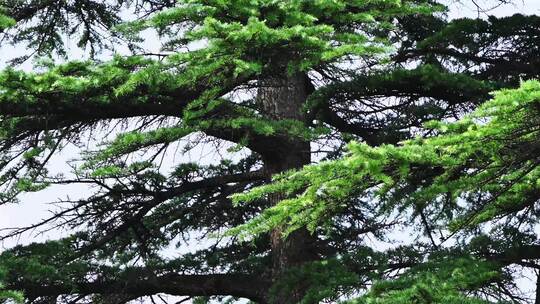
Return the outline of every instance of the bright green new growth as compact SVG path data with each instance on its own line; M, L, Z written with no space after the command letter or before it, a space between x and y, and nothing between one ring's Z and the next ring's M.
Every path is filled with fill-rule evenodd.
M13 26L14 24L15 26L15 20L14 20L8 16L2 14L2 10L0 6L0 31Z
M17 303L24 303L24 298L21 292L11 291L2 290L4 291L0 291L0 301L7 300L11 300L16 302ZM0 285L0 288L2 288L2 285Z
M458 257L450 261L438 260L430 261L411 269L397 279L375 283L368 294L356 300L344 302L348 304L408 304L412 303L423 304L486 304L491 302L466 295L467 291L476 289L484 285L488 282L495 282L500 278L500 274L494 265L481 261L476 261L472 259Z
M373 30L391 27L390 18L408 15L412 13L430 13L433 7L395 0L359 1L312 1L302 0L286 1L264 0L241 0L227 1L213 0L211 1L184 1L177 7L157 15L151 19L121 26L119 30L136 40L138 32L146 28L156 28L163 34L168 34L172 30L182 29L186 30L183 38L170 40L166 45L166 49L174 49L194 42L203 41L207 45L199 50L172 56L172 61L178 63L196 64L190 74L195 81L203 76L212 75L226 65L234 64L234 75L249 74L286 67L289 72L306 71L321 64L340 61L349 56L370 56L386 51L385 41L372 35ZM281 58L287 62L273 61L269 62L267 58Z
M250 202L271 193L286 193L289 198L266 210L258 217L240 227L231 230L230 234L239 234L245 237L266 232L280 225L287 225L286 234L306 225L312 232L348 205L348 198L359 195L383 202L385 206L382 211L392 212L396 206L400 210L411 208L417 214L427 206L441 208L447 205L458 206L460 199L476 199L476 203L451 215L444 224L447 229L454 230L472 226L501 217L526 207L540 190L540 170L537 147L540 129L540 81L526 81L517 89L502 90L494 93L494 98L481 106L471 114L456 122L431 122L427 126L438 131L439 135L425 139L420 138L407 141L398 146L388 145L373 147L360 143L349 143L349 153L345 158L306 167L298 172L290 172L276 178L274 183L256 188L246 193L232 195L233 199L237 204ZM434 172L426 178L415 180L414 171L420 169Z

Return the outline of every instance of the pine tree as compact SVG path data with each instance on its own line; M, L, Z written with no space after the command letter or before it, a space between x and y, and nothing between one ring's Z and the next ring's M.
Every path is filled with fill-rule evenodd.
M35 229L68 229L74 232L62 239L10 248L0 255L6 297L19 299L19 290L29 302L88 302L121 303L162 294L180 296L199 304L211 299L230 302L242 297L258 303L313 303L348 300L352 303L526 303L514 284L522 268L539 269L540 248L534 228L538 220L540 83L522 80L540 77L540 17L519 15L502 18L448 20L446 6L431 0L127 0L0 1L0 28L5 42L27 46L30 51L12 60L14 65L35 57L42 58L31 73L13 67L0 71L0 166L1 204L16 204L23 194L68 185L88 185L92 192L83 199L62 199L49 219L4 233L3 239L19 236ZM69 172L55 174L49 163L60 151L75 147L80 151ZM54 63L49 56L69 57L69 41L88 51L90 60ZM162 54L145 53L143 44L150 31L162 45ZM406 227L411 240L399 246L382 246L392 242L392 232ZM187 154L215 151L216 155L197 162L186 161ZM202 239L205 247L187 254L178 251ZM105 55L119 44L128 47L129 54Z

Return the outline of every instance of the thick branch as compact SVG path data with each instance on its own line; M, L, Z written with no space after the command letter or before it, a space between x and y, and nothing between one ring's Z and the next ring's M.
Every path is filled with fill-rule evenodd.
M529 260L540 259L540 245L523 245L525 246L512 247L499 254L493 255L488 256L488 259L500 262L506 264L518 264L524 260Z
M480 81L463 74L452 74L431 66L423 66L413 70L406 70L398 69L394 71L356 77L352 80L326 86L319 89L312 95L311 100L313 107L310 113L312 119L317 118L340 131L361 136L367 143L375 145L386 141L383 132L415 126L419 127L425 121L441 118L464 106L478 104L489 98L489 92L494 89L492 84ZM378 129L371 121L375 115L383 116L386 121ZM364 104L361 108L353 110L357 103ZM387 106L383 106L385 101L390 100ZM380 98L387 99L381 102L376 101ZM406 121L399 121L407 117ZM394 141L402 140L399 138Z
M114 280L99 280L92 282L51 283L23 282L12 283L7 285L7 289L23 291L26 297L31 300L41 297L54 297L62 295L90 295L94 294L107 295L123 294L132 297L140 297L163 293L178 296L210 296L217 295L241 297L264 303L265 295L260 292L268 289L270 283L258 276L239 274L184 275L172 273L167 274L151 277L143 277L136 275Z
M523 59L514 55L515 58L507 54L508 59L503 56L497 57L481 56L476 54L466 53L446 48L429 48L425 49L412 49L403 51L393 58L398 62L416 58L421 56L430 55L434 55L447 56L470 61L479 64L485 63L488 64L495 65L507 70L518 70L523 73L532 74L536 74L538 71L534 64L530 62L520 62L519 59Z

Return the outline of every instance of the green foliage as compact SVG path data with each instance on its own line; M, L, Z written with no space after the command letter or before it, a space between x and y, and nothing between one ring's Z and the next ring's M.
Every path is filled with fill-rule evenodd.
M12 18L8 16L4 15L5 11L0 5L0 31L4 30L15 25L16 23L16 21Z
M14 291L4 290L2 291L0 291L0 300L11 300L16 302L17 303L24 303L24 298L22 293ZM1 290L1 286L0 284L0 288Z
M279 281L275 283L270 291L270 298L275 297L278 293L293 294L296 289L306 288L305 295L299 304L318 303L326 301L334 301L338 300L340 296L348 295L354 291L355 286L359 284L359 280L358 275L350 271L338 260L328 260L324 261L310 263L297 268L290 269L280 277Z
M37 280L41 279L45 281L50 282L65 280L71 280L74 287L76 283L78 274L86 272L91 267L80 262L74 261L69 261L73 259L73 250L76 245L73 238L69 238L61 241L50 241L42 244L36 243L26 246L18 246L2 253L0 266L10 271L5 274L6 279L8 279L12 282ZM53 252L55 257L51 258Z
M478 261L468 258L457 258L450 260L434 260L413 268L402 275L398 279L378 282L374 284L368 294L358 299L346 302L352 304L407 304L411 303L420 304L486 304L491 302L467 295L467 292L497 281L500 276L496 266L483 261Z
M392 212L395 206L402 210L412 206L418 211L428 205L458 204L458 199L477 198L478 204L451 216L446 228L455 229L478 224L521 210L533 202L539 189L540 171L535 148L538 136L538 106L540 99L540 83L536 81L523 82L520 89L497 91L493 99L480 106L476 111L456 122L432 122L427 125L439 132L438 136L410 140L399 146L387 145L372 147L362 143L350 143L349 154L342 160L330 161L306 167L300 171L286 173L276 178L274 183L257 188L249 192L232 195L236 203L253 201L271 193L283 193L289 197L246 224L232 230L232 234L248 235L266 232L280 225L287 225L286 234L305 225L312 231L347 206L348 198L360 195L387 202L383 212ZM413 170L417 167L435 171L434 175L423 177L418 181L414 181Z
M76 61L60 65L54 65L49 62L41 62L46 70L40 73L19 71L11 68L6 69L0 73L0 90L2 94L0 102L7 104L26 105L32 105L37 106L55 97L62 97L61 102L70 105L94 103L98 104L103 103L121 102L122 98L128 98L130 93L137 89L146 91L147 95L141 97L137 102L146 102L152 98L158 98L159 94L163 94L175 87L169 73L154 73L158 63L151 60L136 56L126 58L118 56L109 62L102 64L96 64L90 61L86 62Z
M17 303L23 303L24 301L24 297L22 293L17 291L10 290L6 290L2 284L1 282L2 282L5 276L6 272L3 268L0 268L0 302L3 302L7 300L11 300L16 302Z
M371 36L377 29L391 27L391 18L420 12L427 13L431 11L430 6L392 0L365 1L296 1L252 0L218 1L184 1L177 7L161 13L150 19L121 26L120 30L132 37L145 28L156 28L163 34L169 34L177 27L188 29L181 39L176 38L169 41L165 48L173 49L201 40L207 41L207 46L199 50L174 56L177 62L196 63L198 67L191 72L194 80L206 75L210 75L224 64L231 63L235 65L235 75L246 73L259 73L263 70L272 70L285 68L291 73L300 70L305 71L321 64L335 62L346 56L372 56L387 49L383 39Z
M119 1L115 4L111 2L106 3L95 1L54 1L38 0L22 1L1 0L0 6L11 19L0 18L0 31L5 30L5 27L11 27L6 30L7 34L2 42L17 44L22 42L26 43L30 50L34 50L39 55L47 56L55 53L67 57L67 47L65 43L65 35L68 35L71 39L75 38L75 45L83 49L87 47L93 56L103 49L112 46L103 39L104 34L120 21L118 13L123 1ZM30 58L32 52L18 54L13 63L20 63ZM18 26L13 26L16 20Z
M181 127L172 127L168 128L161 128L144 133L140 132L133 132L120 134L110 143L105 144L105 149L96 153L91 159L93 161L112 159L146 148L148 148L152 146L174 142L192 133L192 129Z

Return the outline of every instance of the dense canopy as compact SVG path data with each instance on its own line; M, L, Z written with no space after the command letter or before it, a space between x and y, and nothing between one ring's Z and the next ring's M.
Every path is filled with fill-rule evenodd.
M523 277L539 272L540 244L537 231L540 193L540 81L540 17L535 15L489 16L489 11L474 18L450 19L447 11L462 4L423 0L0 0L0 43L28 50L11 59L11 65L0 72L0 207L24 202L25 194L56 190L59 197L50 207L52 215L29 226L2 230L1 239L32 236L34 232L69 231L62 238L12 247L0 253L0 301L25 301L33 303L124 303L140 299L152 302L205 302L308 303L335 302L375 304L436 303L540 303L540 280L528 284L539 286L536 295L523 293ZM84 60L71 60L72 48L82 49ZM32 71L21 69L20 63L35 61ZM69 193L71 185L85 191ZM146 48L160 46L159 52Z

